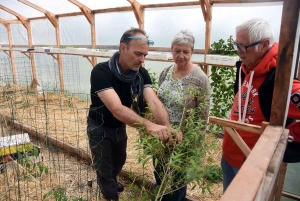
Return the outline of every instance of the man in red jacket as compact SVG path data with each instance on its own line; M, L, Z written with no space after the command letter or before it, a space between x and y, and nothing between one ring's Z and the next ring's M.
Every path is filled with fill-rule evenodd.
M237 65L236 93L230 114L228 119L261 126L263 121L269 121L271 108L276 64L278 51L278 45L274 40L274 34L272 29L268 22L262 19L251 19L236 27L236 41L234 44L241 61L241 65L239 69ZM224 139L222 147L223 155L221 162L223 173L223 191L225 191L245 161L246 157L226 131L224 134ZM294 119L300 119L300 81L294 80L290 99L288 117ZM244 131L236 130L251 150L258 140L259 135ZM300 122L288 125L293 142L300 142ZM300 147L299 143L295 145Z

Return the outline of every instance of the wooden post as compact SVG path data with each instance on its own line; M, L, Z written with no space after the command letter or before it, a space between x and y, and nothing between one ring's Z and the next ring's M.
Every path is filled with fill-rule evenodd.
M83 4L79 2L76 0L69 0L70 2L79 7L82 12L87 19L90 24L91 32L91 38L92 48L96 49L96 41L95 24L95 16L92 10ZM97 58L93 56L92 58L92 62L93 68L97 63Z
M209 0L199 0L203 15L205 23L206 23L205 39L205 43L204 60L204 64L206 59L205 57L208 53L210 46L211 28L212 11L211 10L212 6L210 5ZM205 73L208 75L208 65L205 64L203 68Z
M11 14L15 16L22 22L23 26L27 29L27 33L28 37L29 48L32 48L32 40L31 29L29 20L18 13L11 10L4 6L0 4L0 8ZM32 73L33 79L37 79L36 72L35 64L34 60L34 56L33 53L30 53L29 55L32 67Z
M271 112L270 125L284 126L286 121L287 113L287 109L289 105L288 101L291 93L291 87L292 79L294 75L294 71L297 52L298 46L299 34L296 37L297 29L299 30L299 22L298 22L300 6L300 0L284 0L280 35L278 56L276 69L274 89L273 99Z
M137 21L139 25L139 28L143 30L144 28L144 8L135 0L127 0L131 5L135 16Z
M15 61L14 52L12 50L12 35L11 31L10 24L4 24L6 23L2 24L6 27L8 33L9 47L9 53L10 51L9 55L11 60L12 69L13 79L13 84L17 85L17 77L16 72Z
M51 22L55 29L56 33L56 41L57 47L60 47L60 38L59 25L58 18L52 13L30 2L26 0L17 0L39 11L44 13L50 22ZM59 53L56 59L58 63L58 67L60 80L60 87L61 93L64 93L64 83L62 65L62 58L60 54ZM32 55L31 53L30 55Z

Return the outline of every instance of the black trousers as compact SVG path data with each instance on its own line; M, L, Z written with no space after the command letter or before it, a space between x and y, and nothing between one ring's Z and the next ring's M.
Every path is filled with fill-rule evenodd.
M117 176L120 172L126 160L127 136L125 123L121 128L111 129L113 128L107 128L102 126L98 126L94 120L88 118L87 135L88 133L89 143L93 159L93 165L96 170L97 178L97 182L104 196L109 199L118 200L117 181Z

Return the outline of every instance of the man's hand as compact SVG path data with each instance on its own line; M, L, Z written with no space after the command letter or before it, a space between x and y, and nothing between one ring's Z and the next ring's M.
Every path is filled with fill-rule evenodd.
M146 132L153 135L158 137L158 139L164 142L165 142L169 143L167 144L173 146L176 144L180 144L178 143L182 142L182 132L181 132L169 127L151 123L144 128L146 128Z
M169 128L168 133L169 137L168 144L172 146L175 146L173 145L178 144L182 142L182 132L175 130L177 129Z

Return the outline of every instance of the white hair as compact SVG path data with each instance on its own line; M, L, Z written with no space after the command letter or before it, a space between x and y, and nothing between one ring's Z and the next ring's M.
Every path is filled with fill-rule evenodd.
M184 44L189 45L192 49L193 51L194 47L195 39L191 31L187 30L181 30L180 32L175 35L172 41L171 47L173 48L173 45L176 44Z
M236 33L240 31L241 30L247 30L250 42L251 43L253 43L262 40L269 39L270 42L269 47L270 48L273 46L274 42L274 33L272 28L268 22L266 20L258 18L254 18L256 19L251 19L247 21L236 27Z

